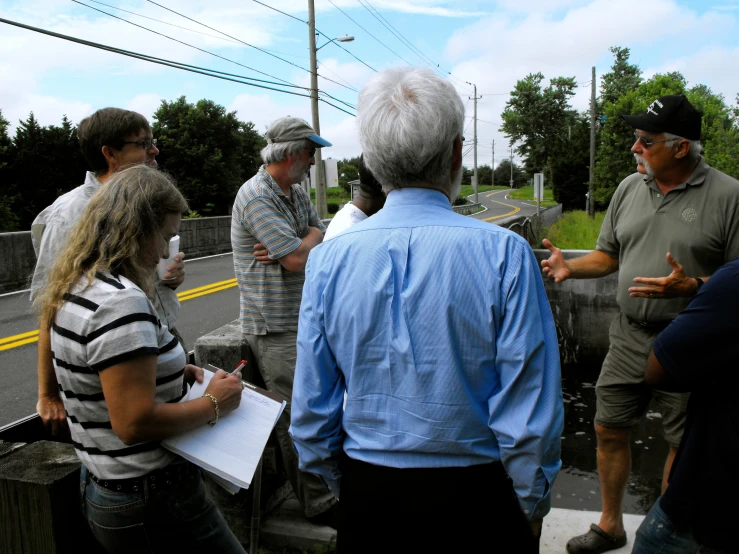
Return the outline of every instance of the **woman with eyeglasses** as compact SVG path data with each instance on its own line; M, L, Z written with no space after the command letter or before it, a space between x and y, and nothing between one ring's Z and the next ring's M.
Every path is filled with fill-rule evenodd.
M217 372L201 398L181 403L184 383L202 382L203 370L186 364L186 354L178 341L161 322L150 300L159 259L168 256L168 239L177 234L182 214L189 206L168 175L142 164L117 172L90 200L50 273L46 286L35 302L41 321L48 321L53 363L76 452L82 462L81 486L85 516L96 539L111 553L150 552L245 552L212 501L206 495L201 470L160 446L161 440L217 420L239 406L242 388L240 376Z

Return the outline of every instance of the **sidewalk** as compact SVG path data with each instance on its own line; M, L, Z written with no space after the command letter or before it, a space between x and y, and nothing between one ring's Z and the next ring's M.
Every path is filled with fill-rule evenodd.
M281 547L302 548L308 550L320 545L335 542L335 531L329 527L313 525L304 519L297 500L292 497L286 501L268 517L263 520L260 533L260 544ZM572 537L587 532L591 523L597 523L600 514L595 512L570 510L553 508L544 521L540 554L564 554L567 541ZM627 545L620 549L611 551L615 554L631 553L635 532L645 516L626 514L624 520L628 541Z

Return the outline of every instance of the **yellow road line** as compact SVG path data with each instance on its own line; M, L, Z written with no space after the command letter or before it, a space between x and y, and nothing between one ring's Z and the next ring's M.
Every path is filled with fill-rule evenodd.
M232 288L238 285L235 281L229 284L214 288L204 291L186 296L179 297L179 301L184 301L199 297L205 295Z
M181 301L184 297L188 297L195 293L212 289L219 287L223 285L236 285L236 278L231 278L233 279L226 280L195 288L180 292L181 293L176 294ZM218 288L219 291L224 289Z
M177 294L179 301L184 301L231 288L237 286L236 278L230 279L191 289ZM39 331L35 330L0 339L0 352L6 350L37 342L38 340Z
M33 343L38 341L38 336L33 337L25 339L14 342L0 346L0 351L8 350L9 349L19 347L28 344Z
M12 336L0 340L0 345L12 342L31 337L38 337L39 331L35 330L36 331L32 331Z
M512 215L520 211L520 207L519 207L495 200L490 201L507 207L513 208L513 210L507 213L482 219L482 221L490 221ZM495 194L506 192L508 192L504 190L500 190L487 194L485 198L489 198Z

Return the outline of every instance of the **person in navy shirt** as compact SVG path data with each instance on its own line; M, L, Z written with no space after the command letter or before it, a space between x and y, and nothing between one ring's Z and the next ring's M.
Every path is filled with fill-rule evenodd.
M670 475L668 488L646 516L639 529L633 550L633 554L678 553L737 553L739 548L735 525L739 518L739 483L735 477L739 465L739 404L736 397L739 381L736 365L739 353L739 259L722 266L701 289L688 306L658 337L648 360L646 383L657 388L690 392L685 430Z

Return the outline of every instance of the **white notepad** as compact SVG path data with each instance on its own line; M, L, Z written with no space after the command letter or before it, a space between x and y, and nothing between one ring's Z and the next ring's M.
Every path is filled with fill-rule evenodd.
M246 382L239 408L220 418L215 426L205 425L180 435L163 440L161 445L213 474L216 481L233 494L241 488L248 488L261 457L270 433L284 409L286 402L273 393ZM204 380L202 384L196 382L181 401L196 399L202 396L214 373L208 369L204 369Z

